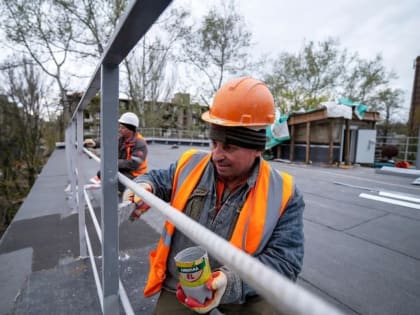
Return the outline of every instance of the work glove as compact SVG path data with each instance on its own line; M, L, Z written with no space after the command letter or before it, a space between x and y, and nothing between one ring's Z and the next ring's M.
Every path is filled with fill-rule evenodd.
M135 209L131 214L129 218L130 221L134 221L136 220L150 208L150 206L148 205L138 196L130 189L126 189L123 194L122 200L131 202L135 203ZM147 183L140 183L137 185L139 185L146 190L150 192L152 192L152 187Z
M85 139L83 143L84 146L89 147L94 147L96 146L96 142L92 139L88 138L89 139Z
M227 283L227 278L225 274L221 271L213 272L211 277L206 283L207 288L213 292L211 299L208 299L202 304L192 297L187 297L184 292L181 285L178 282L177 288L176 297L182 304L196 312L203 314L209 312L220 304L221 299L226 289Z

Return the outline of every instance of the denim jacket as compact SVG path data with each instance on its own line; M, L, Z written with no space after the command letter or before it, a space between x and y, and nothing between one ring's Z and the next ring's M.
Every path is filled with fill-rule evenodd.
M258 160L248 181L230 195L217 212L215 208L216 202L216 172L211 161L207 166L199 182L187 202L184 213L223 238L229 241L241 209L251 188L255 184L258 174ZM295 281L302 268L304 249L303 220L303 211L305 206L302 194L294 187L293 196L289 201L283 214L279 219L270 239L265 248L254 256L265 265L272 268L291 280ZM237 274L227 266L220 263L209 255L210 265L213 271L218 269L223 271L229 280L221 304L236 303L244 303L246 298L257 294L254 289L241 280ZM176 162L167 169L153 170L136 178L135 182L147 182L152 186L154 195L169 203L172 192L172 184L176 167ZM178 281L178 276L174 260L174 256L183 249L198 245L177 229L172 239L171 248L167 263L167 273L163 288L175 292Z

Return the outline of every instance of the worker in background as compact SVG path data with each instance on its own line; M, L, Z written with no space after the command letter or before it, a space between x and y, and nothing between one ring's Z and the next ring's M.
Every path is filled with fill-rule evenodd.
M118 171L129 178L132 179L146 172L147 172L147 158L148 150L146 141L142 135L137 130L139 123L137 115L131 112L127 112L122 114L118 121L119 122L118 153ZM89 147L99 147L99 142L92 139L86 139L84 142L84 146ZM100 171L98 171L97 175L90 179L91 183L100 184ZM120 183L119 184L118 190L123 193L125 186Z
M262 158L266 140L266 127L272 124L275 118L275 108L272 94L264 83L248 76L227 81L217 92L210 110L202 114L202 119L210 124L211 153L191 150L184 153L179 160L167 169L153 170L136 178L137 183L202 225L289 279L295 281L301 270L304 253L303 219L304 201L290 174L276 170ZM144 291L146 297L160 292L155 311L156 315L206 313L216 308L224 314L275 314L270 301L266 301L231 269L210 256L210 266L214 272L206 286L212 290L212 298L202 303L187 297L178 282L178 273L173 256L186 248L198 245L185 234L181 234L168 220L156 250L150 254L150 271ZM131 215L137 218L149 208L139 197L127 189L123 198L135 200L137 208Z

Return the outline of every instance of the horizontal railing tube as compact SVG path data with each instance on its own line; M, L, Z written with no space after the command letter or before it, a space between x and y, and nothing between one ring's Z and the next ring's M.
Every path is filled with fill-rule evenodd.
M281 275L263 264L255 258L236 248L227 241L204 227L185 215L123 175L119 172L118 177L121 182L144 200L147 204L160 212L165 216L182 232L204 248L219 261L227 265L237 272L242 279L250 285L268 301L277 310L283 314L306 315L328 315L342 314L338 310Z

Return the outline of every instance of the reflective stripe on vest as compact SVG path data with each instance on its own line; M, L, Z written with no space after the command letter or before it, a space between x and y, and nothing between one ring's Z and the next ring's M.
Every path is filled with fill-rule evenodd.
M145 296L150 296L160 291L165 278L167 257L169 256L170 246L175 227L168 221L166 221L156 249L150 253L149 258L150 267L148 276L148 280L143 291ZM182 171L187 165L187 169L194 164L199 164L200 160L195 154L198 150L189 150L184 153L178 161L173 184L173 191L179 191L178 187L182 187L182 183L185 182L185 177L188 173ZM183 210L183 206L181 209L175 206L181 202L174 202L173 198L171 198L171 204L174 208ZM196 157L190 165L188 163L192 157ZM180 175L183 180L182 182L179 181ZM188 196L187 194L184 202L187 201ZM207 154L200 155L202 160L202 158ZM177 185L181 182L181 186ZM176 194L172 193L172 197Z
M255 185L255 189L251 189L244 205L242 208L230 241L235 246L245 251L249 254L256 255L262 251L267 243L277 223L278 219L283 213L286 206L293 192L293 178L289 174L282 172L281 174L277 171L271 168L265 160L262 160L260 165L259 174ZM282 194L278 193L282 190Z
M145 160L140 164L136 170L130 171L130 174L135 177L136 177L147 172L147 159L143 159ZM131 148L129 145L126 150L126 156L127 154L126 160L130 160L131 158ZM142 140L145 138L138 132L136 134L136 138Z
M251 254L255 255L262 251L269 239L293 192L293 178L284 172L280 173L270 167L266 160L261 160L258 176L255 186L251 189L243 206L230 241L233 245ZM171 203L174 208L183 211L189 197L202 175L210 159L210 154L189 149L179 160L175 173ZM169 253L171 239L176 227L166 220L164 231L156 249L150 256L150 268L148 281L144 290L144 296L153 295L159 291L165 278L166 264Z

